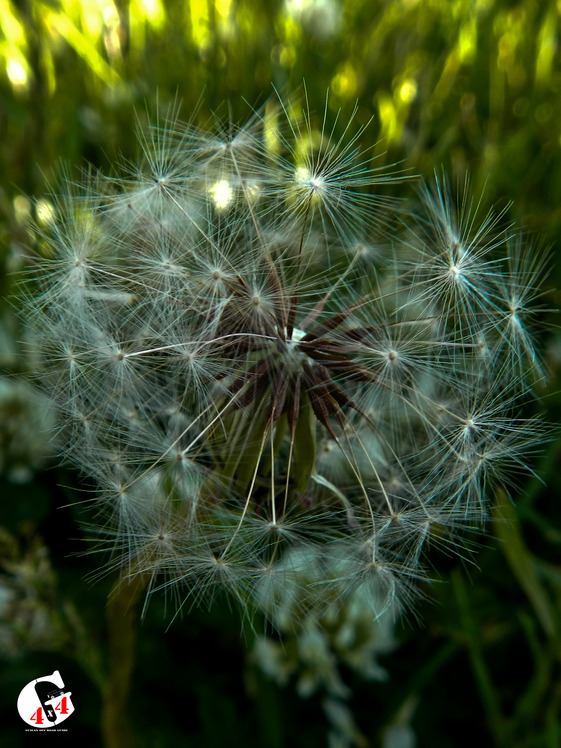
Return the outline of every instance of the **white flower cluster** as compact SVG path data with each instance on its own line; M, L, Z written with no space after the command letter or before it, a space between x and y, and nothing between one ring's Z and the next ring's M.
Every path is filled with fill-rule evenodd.
M256 114L245 127L207 133L173 119L141 133L142 161L114 178L88 174L79 186L69 182L55 202L52 218L39 236L39 261L33 269L27 312L42 361L41 379L59 412L59 434L67 458L95 482L96 525L111 553L110 565L125 575L145 575L150 590L166 587L191 600L223 588L242 601L263 600L272 578L291 576L290 558L304 558L313 547L317 594L337 598L370 588L382 611L412 595L430 539L462 549L460 529L484 522L488 487L522 468L543 431L539 422L519 415L535 379L542 376L533 333L544 268L543 254L525 247L494 212L481 216L480 205L453 202L443 179L424 189L415 214L381 193L400 177L359 156L351 118L340 139L308 114L281 107L275 115Z

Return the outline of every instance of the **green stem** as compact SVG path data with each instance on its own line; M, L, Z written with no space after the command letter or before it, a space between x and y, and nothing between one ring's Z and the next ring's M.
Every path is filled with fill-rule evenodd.
M102 714L102 730L103 744L105 748L127 748L134 745L127 717L127 708L133 670L135 663L138 615L137 604L146 588L147 580L144 576L137 576L131 580L119 578L109 598L107 606L108 654L108 677L103 699Z

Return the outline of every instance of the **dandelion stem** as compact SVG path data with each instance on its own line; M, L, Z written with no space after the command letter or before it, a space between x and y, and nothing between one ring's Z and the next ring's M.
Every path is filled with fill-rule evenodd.
M106 614L108 637L108 677L103 697L102 716L102 732L104 748L131 748L135 745L128 720L128 702L136 656L136 645L138 626L138 603L146 588L148 579L146 575L123 577L118 579L108 600Z

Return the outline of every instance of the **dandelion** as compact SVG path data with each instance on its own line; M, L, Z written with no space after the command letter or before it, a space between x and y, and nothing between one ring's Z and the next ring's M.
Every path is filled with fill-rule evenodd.
M281 105L286 122L271 150L269 124L257 113L246 126L208 134L174 119L141 132L142 163L109 178L88 173L80 186L70 183L54 202L54 219L40 230L27 308L43 384L58 412L58 438L67 459L97 484L95 523L99 548L110 552L108 566L127 578L143 578L149 592L170 591L181 607L225 590L246 607L257 606L274 622L297 599L324 611L326 604L370 598L375 619L412 601L431 541L462 553L461 529L485 523L488 490L523 469L544 432L540 423L523 415L532 382L544 374L534 340L544 266L543 252L524 246L499 214L482 212L465 196L456 203L445 179L422 189L419 210L413 215L383 193L386 185L402 178L360 154L352 118L337 139L337 122L329 129L327 103L318 128L310 111ZM313 568L302 569L302 559L313 559Z

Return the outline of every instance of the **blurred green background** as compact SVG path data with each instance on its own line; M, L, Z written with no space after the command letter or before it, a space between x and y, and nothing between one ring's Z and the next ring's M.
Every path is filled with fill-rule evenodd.
M5 0L0 0L0 375L0 721L4 744L16 747L46 741L46 735L25 734L14 705L26 682L59 669L72 694L76 711L56 744L100 746L102 702L107 696L107 630L104 613L111 580L87 581L98 559L79 555L87 546L81 524L87 521L76 476L57 465L39 433L37 409L24 378L32 363L20 344L20 324L10 299L32 243L27 225L34 209L30 195L41 201L61 162L81 167L88 161L107 172L117 160L136 158L135 121L177 102L182 118L207 126L215 115L242 123L278 89L283 97L306 88L311 111L322 113L329 88L329 118L343 128L358 101L357 125L374 120L360 139L388 163L396 162L427 179L441 167L455 184L469 171L472 189L486 205L511 206L509 214L529 234L552 246L552 267L543 307L559 307L561 227L561 3L550 0ZM334 701L324 683L303 699L292 676L281 687L255 665L254 634L225 603L187 613L166 629L171 613L163 599L154 599L137 633L137 659L128 711L133 746L349 747L422 748L484 747L557 748L561 745L561 519L559 496L561 443L557 432L534 462L535 475L519 485L515 508L503 500L471 564L435 554L433 578L415 612L396 625L394 650L378 656L386 681L370 681L346 663L333 665L350 691ZM551 423L559 424L561 344L553 312L543 311L549 326L541 341L551 381L538 392L539 406ZM403 196L414 193L410 184L401 186Z

